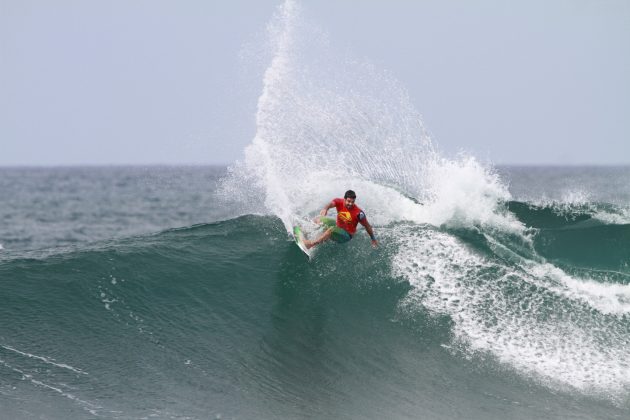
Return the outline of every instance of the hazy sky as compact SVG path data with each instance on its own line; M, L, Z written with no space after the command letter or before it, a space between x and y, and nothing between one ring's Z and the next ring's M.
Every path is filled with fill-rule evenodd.
M240 157L243 149L253 138L256 101L262 85L262 73L247 71L247 62L238 58L244 45L257 42L280 0L228 1L0 0L0 165L30 165L154 163L228 163ZM559 164L630 164L630 0L448 1L444 0L402 1L315 0L303 2L305 17L329 32L333 45L390 72L406 87L435 142L448 154L462 149L494 163Z

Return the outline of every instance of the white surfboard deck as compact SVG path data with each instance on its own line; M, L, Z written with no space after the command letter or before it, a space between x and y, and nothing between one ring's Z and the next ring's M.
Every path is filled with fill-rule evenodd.
M300 226L295 225L293 229L294 238L297 245L307 256L310 260L312 255L310 249L308 249L304 243L304 235L300 227Z

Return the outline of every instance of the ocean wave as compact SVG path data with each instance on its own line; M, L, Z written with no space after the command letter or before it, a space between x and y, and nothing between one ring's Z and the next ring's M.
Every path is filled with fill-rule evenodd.
M19 319L4 310L2 315L14 320L11 331L33 330L32 319L46 320L53 313L59 325L71 325L77 318L110 332L121 326L138 341L160 346L197 331L190 319L168 309L186 305L197 309L196 316L226 316L238 321L251 303L250 283L280 275L281 289L291 290L307 268L318 280L309 287L319 287L324 299L349 288L346 299L366 287L381 289L383 301L410 316L427 310L435 316L448 315L452 324L445 325L426 320L429 336L440 337L431 345L442 346L445 336L453 339L445 344L473 354L486 353L526 376L559 389L575 388L586 394L624 396L630 389L626 374L629 337L626 320L630 310L630 293L627 284L601 282L601 278L571 275L558 267L520 252L521 246L506 244L518 258L497 252L492 240L505 242L508 237L492 238L496 232L398 221L377 227L383 250L375 253L361 234L344 248L330 244L319 249L313 262L308 264L275 216L245 216L231 220L164 231L160 233L117 240L40 259L19 259L0 262L7 308L22 306ZM227 304L213 297L217 272L235 280ZM20 349L21 354L38 354L14 337L5 329L1 344L4 349ZM93 363L80 358L62 364L93 374ZM257 325L250 325L238 334L256 334ZM21 303L26 297L34 303L25 306ZM45 363L54 359L33 357ZM108 313L112 323L103 322ZM341 272L343 280L334 280ZM383 311L375 305L370 310Z

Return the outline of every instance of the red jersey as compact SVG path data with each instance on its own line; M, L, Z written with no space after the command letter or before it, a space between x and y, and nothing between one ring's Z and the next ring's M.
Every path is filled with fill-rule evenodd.
M345 230L352 235L355 235L357 224L360 223L365 226L367 219L364 212L355 204L351 209L346 208L344 199L340 198L335 198L333 201L337 211L336 225Z

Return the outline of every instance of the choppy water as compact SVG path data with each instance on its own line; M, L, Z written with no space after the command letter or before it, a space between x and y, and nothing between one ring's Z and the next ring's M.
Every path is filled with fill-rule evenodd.
M224 167L73 167L69 168L0 168L0 204L2 211L2 226L0 242L7 250L37 249L58 246L68 246L103 239L158 231L168 227L184 226L227 217L225 210L215 205L213 193L216 188L217 177L225 172Z

